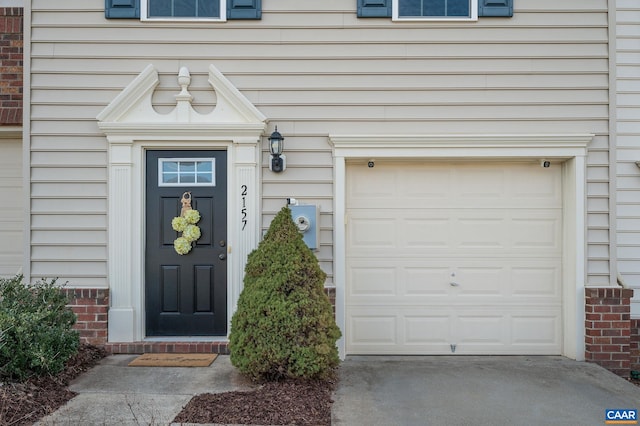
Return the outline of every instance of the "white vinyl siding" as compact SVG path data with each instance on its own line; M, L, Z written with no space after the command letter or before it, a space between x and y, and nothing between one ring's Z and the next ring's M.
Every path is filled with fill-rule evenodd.
M22 272L23 252L23 231L25 214L23 201L22 156L22 143L21 139L11 137L5 138L0 134L0 254L0 277L4 278L13 276Z
M263 229L290 196L320 207L320 250L317 254L332 286L333 161L327 134L485 134L596 133L588 158L589 168L608 169L608 57L607 4L605 0L534 1L518 0L513 19L481 19L476 22L393 22L389 19L357 19L354 1L330 0L321 3L290 0L264 2L262 21L228 21L224 24L147 22L131 19L104 20L103 0L32 1L31 47L32 171L39 179L32 184L32 206L52 218L45 226L32 227L32 244L39 256L32 261L32 273L46 277L58 272L74 286L107 284L104 250L107 232L105 225L107 145L94 117L150 63L160 71L160 85L154 97L160 112L173 106L179 89L175 76L180 66L187 66L193 76L190 91L198 108L209 111L215 102L207 82L207 68L211 62L284 134L288 170L277 175L268 171L266 137L263 147L262 182ZM589 176L589 284L609 284L609 264L602 251L609 246L608 225L602 218L601 202L608 200L608 178L599 173ZM60 217L71 213L83 217L81 230ZM92 248L85 258L75 257L77 247ZM86 190L81 170L92 169ZM60 167L69 171L67 175L58 174ZM39 250L51 246L60 250ZM59 265L71 266L62 272Z
M616 0L616 91L617 185L617 247L618 269L628 286L636 289L632 305L632 316L640 318L640 169L635 163L640 160L640 86L640 4L634 0Z

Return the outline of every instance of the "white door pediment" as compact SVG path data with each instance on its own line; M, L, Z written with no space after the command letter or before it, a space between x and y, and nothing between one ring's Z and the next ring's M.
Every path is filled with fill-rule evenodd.
M171 126L203 123L228 129L237 126L243 128L251 124L264 126L266 118L237 88L212 65L209 66L209 82L216 94L217 102L215 108L207 114L201 114L195 111L191 104L193 98L187 89L192 81L188 70L185 66L180 69L177 80L181 90L175 97L177 102L176 107L167 114L157 113L152 104L152 95L159 82L158 71L150 63L97 117L101 128L107 132L110 125L121 125L139 126L145 123L160 123Z

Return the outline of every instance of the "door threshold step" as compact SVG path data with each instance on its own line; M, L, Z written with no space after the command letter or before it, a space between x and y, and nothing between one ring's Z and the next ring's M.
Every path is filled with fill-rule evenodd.
M228 355L230 353L228 341L141 341L137 342L107 342L104 347L107 352L111 354L132 354L155 353L211 353Z

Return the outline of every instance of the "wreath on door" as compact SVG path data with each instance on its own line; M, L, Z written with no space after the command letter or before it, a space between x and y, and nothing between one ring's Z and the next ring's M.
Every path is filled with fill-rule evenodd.
M200 221L201 217L199 212L191 207L191 200L192 202L191 192L184 192L181 201L182 204L181 215L173 218L171 223L174 230L183 234L174 240L174 250L180 255L184 255L190 252L194 244L201 237L201 230L196 224Z

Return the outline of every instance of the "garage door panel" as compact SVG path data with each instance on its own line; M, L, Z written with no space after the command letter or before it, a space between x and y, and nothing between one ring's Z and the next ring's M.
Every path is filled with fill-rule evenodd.
M508 192L507 190L509 183L508 178L509 174L507 169L494 167L490 168L482 167L473 167L473 165L462 165L454 170L453 177L454 181L452 185L455 189L452 195L468 200L472 199L478 201L482 200L495 201L503 199Z
M542 346L553 347L560 347L561 325L559 309L551 311L546 315L522 314L513 313L512 318L512 327L513 345L538 347Z
M400 188L395 190L395 195L399 202L404 203L408 200L412 203L437 202L439 203L449 198L452 191L452 171L447 167L434 167L422 168L416 177L416 166L407 164L407 168L401 168L396 171L389 171L394 174L397 173L399 182L401 182ZM384 169L383 173L390 173Z
M410 297L439 297L450 296L455 290L450 284L451 269L437 262L433 263L407 260L401 264L395 264L388 260L381 260L373 267L369 261L364 260L351 262L347 278L349 282L354 283L348 289L350 299L354 302L365 300L372 301L382 298L387 302L391 296L410 302Z
M540 207L545 206L558 206L562 204L561 168L561 164L552 164L550 168L542 168L537 164L528 165L525 171L522 167L515 165L510 169L510 184L506 196L514 202L524 202L526 206Z
M413 297L422 296L445 296L450 295L453 290L450 285L444 285L450 275L450 268L436 264L432 265L420 265L418 261L416 266L407 265L401 270L402 282L404 285L404 295Z
M507 285L508 281L508 269L504 267L490 266L468 266L458 267L451 278L451 282L455 284L457 298L485 296L490 296L492 300L497 296L502 296L507 295L508 289ZM455 304L455 301L450 302Z
M363 173L353 174L349 183L349 198L363 206L385 206L387 203L396 199L398 194L396 193L397 181L397 173L392 173L390 170L385 173L379 173L377 169L376 173Z
M540 299L545 298L549 301L557 301L561 295L560 281L561 275L561 262L557 260L553 262L544 259L540 260L522 259L508 259L466 260L462 259L451 269L455 275L452 279L456 284L456 294L462 297L479 297L485 295L493 296L497 302L502 298L507 298L515 303L519 300L518 297L529 303L541 303Z
M421 210L410 209L406 210L383 209L377 210L351 209L348 213L347 243L349 256L381 257L385 258L391 255L422 255L432 253L443 253L442 250L450 250L452 255L471 256L486 255L486 250L491 250L494 255L514 256L557 257L561 252L561 227L560 211L556 209L541 209L522 212L515 210L486 209L482 211L429 209Z
M429 354L542 354L555 353L561 346L559 313L552 309L542 309L534 311L525 308L523 313L512 311L495 312L487 308L479 310L471 307L453 312L440 308L426 309L412 306L394 314L387 306L381 306L376 309L377 315L373 315L364 307L356 308L350 318L350 329L355 331L347 336L348 346L353 353L366 354L412 354L425 353L424 347L429 347Z
M387 303L412 304L414 298L420 298L422 304L432 298L434 303L445 303L451 305L474 303L488 303L496 305L515 303L520 304L541 304L558 303L561 295L560 281L561 275L561 261L522 259L480 259L442 259L424 260L415 258L394 260L390 259L379 259L373 264L369 259L356 259L350 261L347 273L349 300L353 303L367 303L383 300Z
M402 234L398 236L401 240L399 245L408 249L440 249L450 247L450 243L452 224L452 218L445 217L443 213L440 217L424 218L426 217L415 218L411 217L399 218L401 224Z
M401 162L403 163L377 163L373 169L352 165L347 166L346 329L347 354L451 354L453 346L458 354L560 354L562 349L561 329L562 295L562 195L560 167L542 168L538 164L516 163L510 164Z
M391 264L390 265L373 267L369 265L364 265L361 267L354 265L350 268L350 278L353 284L350 288L350 296L356 297L369 296L386 298L390 296L396 296L398 292L395 284L401 281L397 279L397 267Z
M510 229L510 247L516 250L534 250L539 249L554 250L555 252L536 252L535 254L559 255L561 250L561 222L557 212L553 212L550 217L541 217L544 212L538 212L537 217L514 217Z
M507 315L499 313L487 314L489 313L472 313L460 314L455 318L455 324L452 341L462 350L474 347L483 347L496 346L490 351L494 352L498 350L498 347L505 345L508 339Z
M457 317L452 338L456 345L456 353L495 354L512 354L516 353L543 354L554 353L561 349L561 338L560 307L531 309L527 307L521 307L517 309L503 309L496 313L489 313L471 308Z
M415 354L422 353L424 345L428 345L441 354L451 353L449 341L451 318L448 312L436 309L426 311L420 308L408 308L404 313L395 313L387 306L381 306L376 311L378 315L374 316L366 312L366 308L355 309L350 317L349 327L356 332L347 335L347 346L353 349L355 353L366 354L396 354L399 345L407 350L403 353Z
M450 236L450 242L456 250L491 250L492 255L507 255L526 254L535 256L554 257L560 253L561 226L560 211L556 209L529 209L522 211L515 209L491 209L469 210L457 210L449 212L452 232ZM555 253L547 250L555 250Z
M433 262L406 259L400 263L389 259L379 259L374 266L368 259L350 261L351 266L348 270L347 281L353 284L348 287L348 297L354 303L377 303L386 304L392 300L396 303L413 303L411 298L440 297L450 296L454 290L449 283L450 270L449 266L444 266L439 262Z
M507 219L483 218L474 217L470 218L461 217L456 220L455 235L457 242L456 247L463 249L495 249L507 250L507 236L505 230L508 229Z
M348 177L349 181L349 199L364 207L384 207L392 203L398 206L410 199L412 203L423 201L441 200L450 197L452 180L452 172L446 168L436 166L436 167L423 168L411 163L407 163L400 168L381 162L377 162L375 168L368 168L364 163L352 167L359 169L357 173L350 173ZM415 175L418 170L420 175Z
M380 250L385 251L395 249L397 245L397 219L391 217L383 218L364 218L360 217L351 221L350 230L351 228L350 241L352 246L372 250Z
M351 347L370 348L375 348L387 346L395 348L400 342L397 341L399 335L398 331L397 318L396 314L385 314L381 312L374 316L368 313L359 314L356 310L350 317L350 328L353 332L348 335L350 339L349 343Z
M545 262L539 262L537 265L534 261L526 265L516 266L512 267L511 271L510 286L513 296L517 296L526 297L529 301L533 298L548 297L556 301L560 299L561 295L561 290L560 286L561 280L561 265L559 261L554 265L549 265Z
M483 208L507 208L515 206L530 208L543 208L561 205L562 194L560 164L554 164L549 168L541 168L538 162L524 163L504 163L497 165L479 163L447 162L438 163L418 162L387 163L377 160L374 168L368 168L366 163L350 164L347 168L347 200L349 205L357 204L360 208L384 208L392 204L398 208L430 208L436 203L441 207L450 208L463 208L472 205Z
M451 332L450 327L451 319L449 314L439 314L435 313L431 315L423 314L419 315L406 315L403 317L404 345L426 345L439 347L446 349L449 345L449 337Z

